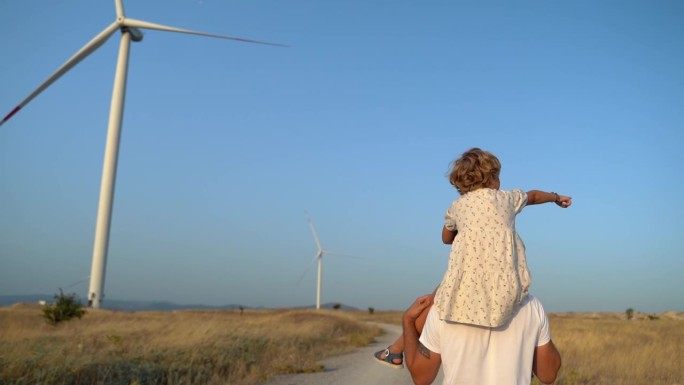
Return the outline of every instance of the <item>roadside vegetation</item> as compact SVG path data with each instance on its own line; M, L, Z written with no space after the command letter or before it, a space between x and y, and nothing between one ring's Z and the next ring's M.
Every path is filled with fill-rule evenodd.
M48 323L54 326L62 322L76 318L80 319L86 312L82 303L78 299L77 295L73 293L71 294L65 294L60 290L59 294L55 295L55 302L53 303L47 304L42 307L42 315Z
M153 384L212 384L257 385L277 374L304 373L325 370L319 363L322 358L345 353L372 342L383 331L366 321L401 324L402 313L397 311L284 310L184 311L160 312L119 312L89 309L82 317L53 325L45 320L41 306L24 304L0 308L0 384L123 384L130 385ZM630 311L623 313L564 313L550 314L553 339L562 354L563 365L555 385L684 385L684 313L645 314Z
M368 344L383 331L377 327L357 320L350 313L330 310L188 311L158 312L118 312L90 309L82 318L54 324L45 321L41 306L24 304L0 308L0 384L166 384L220 384L253 385L264 381L274 374L313 372L325 369L317 362L322 358L345 353Z

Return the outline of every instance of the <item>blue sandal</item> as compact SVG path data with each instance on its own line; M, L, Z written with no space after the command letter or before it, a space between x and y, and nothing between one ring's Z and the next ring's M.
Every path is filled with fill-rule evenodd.
M403 362L403 353L391 353L388 346L388 349L381 350L375 353L374 354L377 362L384 365L397 369L400 369L404 367ZM401 360L401 363L395 363L394 360ZM382 357L383 353L385 355L384 360Z

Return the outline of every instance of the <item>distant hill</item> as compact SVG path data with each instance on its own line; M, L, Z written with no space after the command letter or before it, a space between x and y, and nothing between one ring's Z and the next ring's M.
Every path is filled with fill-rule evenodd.
M332 310L335 306L339 304L340 306L340 310L350 311L354 311L359 310L358 308L342 304L336 303L324 303L326 304L321 304L321 308L324 309L328 309ZM315 309L315 305L310 305L312 306L298 307L301 309Z
M241 305L238 304L231 304L216 306L197 304L181 304L165 301L126 301L122 300L106 299L103 304L102 308L111 310L128 311L161 311L184 310L231 310L240 309ZM19 303L37 303L41 301L54 302L54 295L38 294L36 295L0 295L0 306L10 306ZM341 304L339 309L349 311L358 310L357 308ZM320 305L324 309L333 309L337 303L328 303ZM263 307L251 307L242 305L243 309L263 309ZM316 306L299 307L302 309L312 309ZM81 298L81 302L85 304L85 300Z
M18 303L37 303L40 301L45 301L49 302L54 300L54 295L7 295L5 296L0 296L0 306L9 306Z
M230 310L239 309L242 305L232 304L218 306L214 306L199 304L192 304L188 305L162 301L135 301L113 300L106 300L104 303L103 308L112 310L131 311L162 311L185 310ZM250 307L243 306L244 310Z
M241 305L236 304L232 304L217 306L212 306L200 304L196 304L186 305L163 301L129 301L109 299L104 301L102 308L111 310L130 311L152 311L191 310L226 310L239 309ZM10 306L19 303L37 303L41 301L54 302L54 295L48 295L38 294L36 295L10 295L0 296L0 306ZM85 304L87 302L82 298L80 298L81 302ZM251 308L244 305L245 309Z

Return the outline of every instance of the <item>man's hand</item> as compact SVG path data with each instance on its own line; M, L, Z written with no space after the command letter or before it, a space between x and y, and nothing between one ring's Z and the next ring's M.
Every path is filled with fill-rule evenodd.
M425 295L420 297L416 299L412 305L407 309L404 315L404 319L412 322L410 323L414 323L416 319L420 316L423 311L432 304L433 294L429 295Z

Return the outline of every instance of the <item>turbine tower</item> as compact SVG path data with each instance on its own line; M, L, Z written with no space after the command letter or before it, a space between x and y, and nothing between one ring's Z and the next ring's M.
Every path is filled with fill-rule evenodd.
M130 41L139 42L144 38L141 29L148 29L232 40L236 41L277 46L285 46L280 44L187 30L134 19L126 18L124 13L123 0L115 0L116 20L86 44L70 58L55 72L16 107L0 122L0 126L3 124L59 78L100 47L117 31L121 31L121 36L113 89L106 142L93 252L88 299L89 305L94 308L99 308L104 298L103 292L114 194L122 120L124 107L130 47Z
M309 215L307 213L307 220L309 224L317 246L317 252L314 258L317 260L317 279L316 302L316 310L320 309L321 290L322 268L322 259L324 252L322 248L314 226L312 221Z

